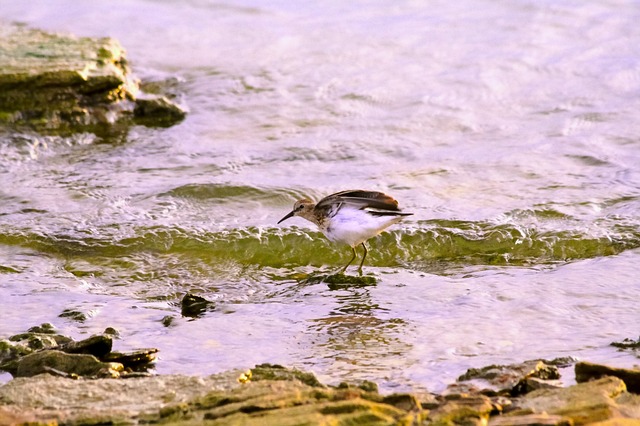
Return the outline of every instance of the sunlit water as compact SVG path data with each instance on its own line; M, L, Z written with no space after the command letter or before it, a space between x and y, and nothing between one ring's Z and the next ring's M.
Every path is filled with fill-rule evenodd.
M383 389L441 389L470 367L568 355L630 368L638 359L609 346L611 341L637 337L640 241L640 9L634 1L515 1L263 2L157 1L97 2L0 0L0 19L82 36L115 36L126 48L135 73L146 81L158 82L191 112L183 123L168 129L135 128L110 138L84 134L65 138L3 132L0 136L0 338L51 321L64 333L80 338L114 325L123 335L116 348L156 347L161 350L158 373L206 374L270 361L313 371L325 382L366 379L379 382ZM330 285L312 277L336 271L351 255L347 248L332 245L300 218L275 225L298 198L357 188L389 191L413 217L371 242L366 273L378 279L376 285ZM189 290L215 302L215 309L196 319L180 317L180 298ZM59 316L66 309L86 314L83 323Z

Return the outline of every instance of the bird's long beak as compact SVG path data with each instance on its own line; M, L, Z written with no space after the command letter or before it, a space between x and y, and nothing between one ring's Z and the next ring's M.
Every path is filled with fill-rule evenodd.
M294 216L294 211L292 211L289 213L278 222L277 223L279 224L289 218Z

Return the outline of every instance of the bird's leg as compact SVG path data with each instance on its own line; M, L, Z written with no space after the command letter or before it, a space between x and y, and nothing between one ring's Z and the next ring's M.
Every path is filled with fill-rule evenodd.
M344 274L348 266L353 262L356 257L356 252L354 247L350 247L352 248L353 255L350 261L343 267L339 273L342 274Z
M358 270L360 277L362 274L362 268L366 257L368 253L367 247L366 246L364 242L361 243L361 244L364 250L363 256ZM355 249L354 250L355 252Z

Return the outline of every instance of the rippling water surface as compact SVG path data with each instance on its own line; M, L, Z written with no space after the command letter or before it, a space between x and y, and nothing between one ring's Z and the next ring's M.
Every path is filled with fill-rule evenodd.
M635 1L516 1L270 2L152 1L100 2L0 0L0 19L82 36L115 36L126 48L135 73L148 83L159 85L191 110L185 122L168 129L135 128L108 136L47 137L5 130L0 133L0 338L42 322L52 322L63 332L80 338L113 326L122 331L118 349L153 346L162 350L156 371L207 374L269 361L314 371L327 383L358 379L376 380L384 389L425 387L437 391L469 367L567 355L629 367L638 359L609 347L610 341L637 337L640 248L640 10ZM391 193L414 216L372 241L365 272L378 280L374 285L330 285L317 278L339 268L350 257L349 249L332 245L300 218L276 225L295 200L353 188L376 189ZM215 309L196 320L180 316L180 299L188 290L215 302ZM65 309L86 314L84 322L59 316Z

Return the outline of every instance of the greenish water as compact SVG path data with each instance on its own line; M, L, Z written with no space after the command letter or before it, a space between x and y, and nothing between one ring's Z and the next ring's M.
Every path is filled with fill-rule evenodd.
M637 337L640 243L640 12L634 2L421 2L289 4L285 2L129 1L114 7L111 2L0 2L0 19L83 36L114 36L126 47L135 73L174 96L191 110L185 122L168 129L133 128L110 135L78 135L68 138L0 132L0 338L48 321L77 338L114 326L123 334L116 348L159 347L158 372L205 374L272 361L314 371L325 383L362 379L377 381L385 389L425 387L436 391L471 367L566 355L628 367L638 359L609 346L611 341ZM297 199L357 188L381 190L392 194L412 216L370 242L363 284L322 281L350 258L350 249L333 245L299 218L275 225ZM214 302L216 308L197 319L180 317L180 298L189 290ZM58 316L66 310L85 313L84 322Z

